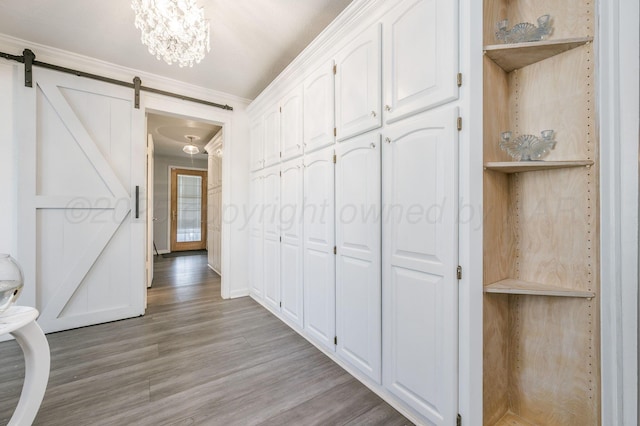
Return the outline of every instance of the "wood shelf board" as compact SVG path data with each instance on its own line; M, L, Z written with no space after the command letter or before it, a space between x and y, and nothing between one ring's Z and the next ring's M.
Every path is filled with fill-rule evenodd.
M580 37L557 40L493 45L488 45L484 47L485 54L490 58L506 72L509 72L543 60L593 41L593 37Z
M489 293L527 295L550 296L568 297L589 298L595 297L595 293L589 291L573 289L569 289L553 285L544 284L512 279L506 279L490 284L484 287L484 292Z
M487 170L492 170L508 174L513 173L539 171L544 170L590 166L594 164L594 162L590 160L579 160L575 161L519 161L497 162L489 162L485 163L484 168Z
M496 422L494 426L533 426L533 424L527 421L521 417L509 411L497 422Z

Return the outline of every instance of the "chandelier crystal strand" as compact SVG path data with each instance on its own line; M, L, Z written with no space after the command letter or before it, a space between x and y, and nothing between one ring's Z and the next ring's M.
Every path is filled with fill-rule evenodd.
M180 67L191 66L195 63L199 63L210 50L210 33L209 22L204 18L204 9L197 6L196 0L132 0L132 8L135 13L135 25L141 32L141 40L148 48L149 52L170 65L177 62Z

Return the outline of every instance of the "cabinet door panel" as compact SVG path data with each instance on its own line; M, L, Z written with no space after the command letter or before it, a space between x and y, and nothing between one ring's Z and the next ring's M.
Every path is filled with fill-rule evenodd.
M276 166L265 171L264 178L264 247L263 251L264 265L264 295L266 303L276 310L280 310L280 224L279 220L280 212L280 205L279 201L280 193L280 167Z
M269 166L278 163L280 160L280 114L278 105L275 105L264 114L264 166Z
M338 351L339 355L376 381L380 383L381 367L381 305L380 246L381 242L380 201L380 135L376 133L363 135L337 145L336 184L336 231L337 248L336 271L336 291Z
M333 60L322 66L313 74L306 79L304 83L304 149L306 153L329 145L334 144L334 85Z
M333 147L328 147L312 154L305 155L304 166L304 317L305 329L311 337L328 349L334 352L335 320L335 256L333 251L335 243L334 234L334 178Z
M254 297L261 299L263 296L263 290L264 286L263 279L264 275L263 264L263 216L259 213L262 209L264 199L263 188L263 175L260 173L255 173L251 175L250 188L250 203L251 207L250 214L250 237L251 281L250 290Z
M263 120L259 119L252 123L250 130L250 145L251 149L250 158L250 170L254 171L262 168L264 164L263 162L264 156L264 133Z
M458 95L457 77L458 69L458 38L457 1L445 0L405 0L386 16L383 23L384 65L385 84L384 105L385 122L389 123L407 116L457 99Z
M282 160L294 158L303 155L303 98L302 87L300 86L291 91L281 102L280 127L281 144L282 156Z
M281 195L280 222L282 239L281 248L281 287L282 313L289 318L292 322L300 327L303 326L303 226L302 218L303 202L303 159L296 159L283 164L281 168Z
M384 384L387 389L412 406L434 424L453 424L457 411L457 327L458 285L456 276L458 243L457 230L457 157L458 133L456 127L457 107L446 111L422 114L389 126L384 134L390 141L383 146L383 202L385 206L393 206L384 222L383 277Z
M335 97L337 140L341 141L381 126L381 34L380 25L376 24L355 39L336 56Z

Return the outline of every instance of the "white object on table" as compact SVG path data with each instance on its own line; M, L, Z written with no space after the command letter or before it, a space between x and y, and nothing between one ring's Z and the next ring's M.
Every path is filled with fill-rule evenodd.
M19 306L12 306L6 311L0 314L0 335L8 333L13 335L23 351L25 359L25 378L20 398L15 411L7 426L27 426L33 423L43 399L48 382L50 365L50 354L48 342L42 330L35 321L39 314L35 308Z

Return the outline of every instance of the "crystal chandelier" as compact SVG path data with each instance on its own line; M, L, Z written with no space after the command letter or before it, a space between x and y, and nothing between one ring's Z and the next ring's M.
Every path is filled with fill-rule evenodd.
M135 27L141 30L141 40L148 48L149 52L170 65L177 62L180 67L193 66L194 62L199 63L210 50L209 38L209 22L205 20L203 8L198 7L195 0L132 0L132 7L135 13Z

